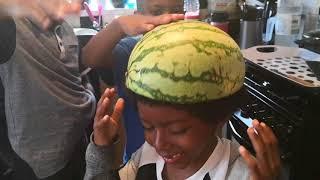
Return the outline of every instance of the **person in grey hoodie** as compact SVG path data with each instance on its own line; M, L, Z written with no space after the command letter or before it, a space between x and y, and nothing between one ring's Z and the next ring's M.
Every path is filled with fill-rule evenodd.
M13 167L15 172L20 176L15 179L32 179L59 180L82 179L84 172L84 153L86 145L82 141L85 129L94 116L96 103L95 98L85 82L80 67L79 44L71 26L63 20L64 16L71 12L75 13L81 9L78 3L70 3L65 0L32 0L28 1L12 0L0 0L0 70L1 88L0 92L1 108L4 104L5 119L1 119L1 123L6 124L7 138L13 151L11 155L20 157L22 162L27 163L28 167L17 168ZM153 28L158 24L167 23L174 19L169 14L165 17L127 16L116 19L102 33L102 42L110 36L117 36L122 27L131 27L144 32ZM99 53L110 47L97 44L95 52L83 52L84 58L88 57L87 53ZM8 149L0 145L0 154ZM31 171L24 177L22 171ZM85 148L79 148L82 144Z

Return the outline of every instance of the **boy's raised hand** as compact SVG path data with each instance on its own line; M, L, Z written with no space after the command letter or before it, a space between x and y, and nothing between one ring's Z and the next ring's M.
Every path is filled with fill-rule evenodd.
M0 0L0 13L8 16L21 17L26 17L31 20L41 28L45 30L49 28L52 24L61 21L66 15L71 14L78 13L80 12L82 0Z
M119 26L123 33L129 36L133 36L146 33L147 32L155 28L156 26L164 24L168 24L168 23L184 19L184 15L182 14L162 14L164 15L156 16L150 16L138 15L122 16L118 18L115 22Z
M94 143L99 146L107 146L112 144L118 136L119 135L120 123L120 117L121 117L124 106L124 100L120 98L117 101L114 108L113 107L113 112L111 112L112 108L112 101L115 97L115 89L113 88L111 89L107 88L104 93L101 97L97 105L96 116L95 114L93 129L94 139Z
M256 152L256 157L252 156L243 146L240 146L239 151L241 155L244 159L249 168L250 172L250 180L275 180L279 176L280 172L281 165L277 139L274 134L271 128L266 125L265 123L261 122L261 123L257 120L253 120L253 127L248 128L247 132L251 141Z

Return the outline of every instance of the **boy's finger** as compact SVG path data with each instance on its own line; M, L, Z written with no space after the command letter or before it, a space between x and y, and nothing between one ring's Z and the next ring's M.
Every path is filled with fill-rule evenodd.
M184 14L171 14L172 19L173 21L182 20L186 17L185 16Z
M124 100L121 98L119 98L116 103L115 106L112 116L113 119L117 122L118 122L122 114L124 107Z
M108 113L109 107L111 103L110 99L106 98L102 103L100 113L101 116L104 116Z
M47 15L40 7L35 4L32 4L31 7L29 14L31 21L36 24L41 28L44 30L47 30L51 24L52 23L50 18Z
M258 135L260 138L266 153L265 154L265 159L267 160L269 167L273 162L272 157L273 149L270 138L263 128L258 120L254 120L252 123L253 126L256 131L257 131Z
M254 148L256 153L256 157L258 161L258 164L259 168L263 169L267 172L270 172L270 169L268 163L267 150L264 146L263 141L262 143L261 137L258 136L252 127L250 127L247 132Z
M95 117L99 120L100 119L104 116L106 115L106 108L107 110L106 104L110 103L108 101L110 100L107 98L103 100L97 107L96 113Z
M110 99L113 99L116 93L114 88L109 89L109 92L107 93L107 97Z
M141 28L144 28L140 31L142 31L142 33L150 31L155 28L155 25L151 24L143 24L145 25Z
M112 99L115 94L115 89L113 88L109 89L111 88L106 88L104 92L100 98L99 102L97 103L100 104L98 103L102 104L101 103L105 98Z
M66 4L68 5L64 6L63 11L65 14L76 14L80 12L81 8L81 3L77 2L71 2L73 3L68 3Z
M101 104L103 100L107 97L109 92L109 88L106 88L102 95L101 96L98 102L98 106Z
M262 128L264 132L266 138L267 136L270 140L271 141L270 144L274 145L272 146L278 147L278 141L272 129L264 123L262 123L264 122L260 123L260 125ZM277 149L279 148L275 148Z
M154 16L149 16L145 18L147 18L146 21L147 24L152 24L156 26L164 24L168 24L168 23L172 22L175 16L171 14L162 14L164 15Z
M277 138L276 137L273 132L271 128L269 127L264 123L260 123L260 125L262 128L263 133L265 137L266 141L270 141L268 142L267 142L269 147L270 149L269 155L271 160L270 166L271 164L271 169L274 173L278 173L278 172L280 169L281 164L280 159L280 155Z
M56 21L60 21L64 19L67 14L74 13L73 11L77 10L80 11L81 6L79 5L74 5L77 3L69 3L69 2L65 0L44 1L40 0L42 1L39 1L39 5L44 9L47 14L51 18Z
M56 14L60 12L61 10L60 11L61 5L60 7L61 1L61 0L50 1L42 0L38 0L40 1L35 1L35 6L39 7L39 8L43 9L43 10L47 15L48 16L52 19L56 19Z
M261 138L262 142L263 142L267 152L266 154L268 162L269 167L272 172L273 173L277 173L280 167L280 156L278 146L277 139L274 134L271 128L269 127L264 123L260 123L256 120L254 120L253 125L256 130Z
M103 127L107 125L108 125L108 121L110 120L110 116L106 115L102 117L104 118L101 119L101 124L100 122L101 127Z
M76 14L80 13L81 8L81 4L76 3L72 3L64 2L56 13L54 13L54 15L55 19L59 21L63 20L66 16L72 14Z
M251 174L249 175L251 176L250 180L253 179L258 179L260 173L259 170L256 160L250 153L247 149L242 146L239 147L239 152L242 157L246 163L249 169Z

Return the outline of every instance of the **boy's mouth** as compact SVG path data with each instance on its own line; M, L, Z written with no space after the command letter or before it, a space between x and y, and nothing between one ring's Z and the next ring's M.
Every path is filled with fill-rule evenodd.
M165 162L168 163L174 163L178 161L182 156L182 154L180 153L176 153L178 154L166 155L161 155Z

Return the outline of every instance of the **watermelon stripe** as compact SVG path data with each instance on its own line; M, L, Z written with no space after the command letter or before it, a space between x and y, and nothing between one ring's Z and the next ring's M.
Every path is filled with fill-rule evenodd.
M221 34L225 35L226 34L222 31L215 29L209 28L211 27L205 27L200 25L198 26L194 26L190 27L186 26L180 26L176 28L169 30L164 30L167 28L162 28L161 31L156 31L147 35L147 36L142 39L141 44L144 43L148 43L149 41L153 41L155 39L159 40L162 36L172 32L175 33L181 33L188 30L197 30L207 31L219 34ZM153 36L153 38L148 38L149 36ZM147 41L144 40L147 39Z
M163 25L160 27L155 28L154 30L144 35L142 39L140 40L139 44L141 44L149 42L150 41L145 41L146 39L151 41L155 39L159 39L164 35L171 32L175 33L178 32L180 33L185 31L188 30L198 30L207 31L215 33L224 35L229 36L227 33L218 29L214 29L209 25L202 22L194 21L179 21L175 23L176 25L181 24L183 24L183 26L179 26L176 28L172 28L171 24ZM147 39L151 36L156 36L153 38ZM186 26L186 24L188 25L190 24L194 26ZM168 29L173 29L171 30L166 30Z
M161 45L148 48L144 47L144 49L139 53L139 56L134 59L128 66L129 69L134 63L136 63L142 61L145 57L151 53L153 53L159 51L162 53L166 50L174 48L179 46L183 46L187 44L191 44L194 48L196 48L199 53L204 53L207 55L212 55L211 51L206 51L206 48L213 48L223 50L226 54L227 56L231 56L233 52L234 54L235 52L238 57L242 57L241 52L240 54L239 49L230 47L222 43L217 42L212 40L204 41L195 39L193 40L188 40L180 41L168 44ZM236 60L240 61L244 60L241 58L235 58ZM136 52L133 53L136 54Z
M142 83L141 81L135 81L130 78L130 83L136 84L134 85L140 88L138 89L134 88L133 91L136 92L137 92L142 89L149 93L151 96L151 97L160 101L169 102L173 102L183 104L185 104L193 102L199 102L208 101L209 98L205 95L207 94L202 94L196 93L198 94L192 94L192 96L183 95L181 96L173 96L166 94L162 92L158 89L157 90L153 89L147 85ZM133 87L132 85L131 87ZM220 93L222 93L221 91Z
M213 29L209 27L204 27L200 25L198 26L189 27L181 26L180 27L170 30L164 31L162 30L166 28L162 28L161 31L157 31L149 33L144 36L139 43L139 48L135 50L141 50L142 47L143 49L143 44L146 44L159 39L164 35L166 35L171 32L174 33L182 33L187 30L198 30L209 31L213 33L221 34L226 35L223 31L218 31L220 30ZM153 38L149 38L149 36L153 36Z
M138 74L140 73L144 75L145 77L148 74L154 73L158 74L163 78L167 78L175 82L179 82L182 81L191 83L196 82L210 83L219 84L223 84L224 81L227 81L231 83L237 83L242 79L238 76L234 79L232 79L228 76L221 76L221 67L219 67L219 72L215 72L215 70L211 68L211 71L208 71L202 72L200 76L196 77L192 75L190 71L185 75L183 76L176 76L173 71L173 73L168 73L167 71L159 69L159 68L156 63L153 68L142 68L139 70L141 71L131 70Z

